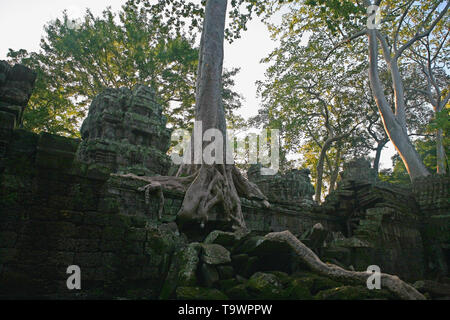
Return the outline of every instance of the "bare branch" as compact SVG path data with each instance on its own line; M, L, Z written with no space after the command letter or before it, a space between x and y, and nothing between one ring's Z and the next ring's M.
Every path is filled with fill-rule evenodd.
M439 5L440 3L437 4L429 14L427 17L419 27L415 36L402 46L395 54L394 59L396 60L400 57L403 52L420 39L429 35L435 27L439 21L443 18L447 11L450 6L450 1L449 3L448 1L446 6L439 15L433 22L427 30L420 34L418 33L422 26L428 19L430 15L434 12Z
M435 54L431 60L432 61L434 61L437 57L441 50L443 46L446 42L448 36L450 32L450 29L448 29L446 34L443 39L443 40L440 44L435 53Z
M450 91L441 101L441 103L440 103L438 112L441 111L444 106L449 102L450 98Z
M407 5L407 7L402 15L396 30L394 37L393 45L394 47L394 51L397 51L397 46L399 33L404 20L410 9L415 0L410 0L410 1Z
M359 37L367 34L367 29L365 29L358 32L343 40L333 47L330 52L329 52L325 58L325 61L328 60L328 59L334 51L343 45Z

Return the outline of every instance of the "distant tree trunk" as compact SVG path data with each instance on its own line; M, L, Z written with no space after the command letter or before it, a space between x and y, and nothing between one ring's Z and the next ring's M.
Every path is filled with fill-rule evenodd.
M379 165L381 157L382 152L388 140L381 140L383 141L378 141L376 149L376 153L373 165L373 169L374 169L376 173L379 173Z
M336 184L339 173L339 171L341 163L341 148L338 148L335 161L334 167L331 175L330 182L330 186L329 193L330 193L336 189Z
M436 133L436 147L437 151L436 155L437 159L437 174L441 174L444 175L447 173L446 162L446 156L445 149L443 143L443 131L442 129L438 129Z
M320 202L321 200L322 187L323 179L323 170L326 153L332 145L333 143L342 139L348 135L350 133L346 133L336 136L327 139L323 145L321 150L318 163L316 167L317 175L316 185L315 200L316 202Z

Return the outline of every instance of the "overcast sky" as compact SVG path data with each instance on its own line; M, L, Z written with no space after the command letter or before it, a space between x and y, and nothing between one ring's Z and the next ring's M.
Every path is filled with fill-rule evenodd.
M127 0L0 0L0 28L2 32L0 44L0 60L5 60L9 47L15 50L24 49L31 51L38 51L40 39L44 33L44 25L49 21L61 16L63 10L67 9L69 16L75 19L83 16L87 7L96 15L100 14L107 6L111 6L116 12ZM248 26L248 30L242 34L242 38L230 44L226 43L224 67L228 68L237 67L242 69L236 79L236 91L240 92L245 98L241 111L241 115L246 118L257 114L259 102L256 96L256 90L255 81L264 79L264 74L266 66L259 63L261 59L265 57L275 48L276 44L270 38L266 26L256 18ZM391 166L391 156L395 151L390 143L388 148L384 150L381 165L382 169Z

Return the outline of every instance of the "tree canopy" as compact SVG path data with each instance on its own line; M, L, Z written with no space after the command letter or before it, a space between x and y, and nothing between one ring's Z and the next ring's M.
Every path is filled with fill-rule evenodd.
M228 127L242 128L253 127L279 129L281 134L281 171L296 166L309 167L316 185L316 200L320 201L326 193L334 189L343 163L351 158L372 155L373 167L378 171L382 153L388 142L392 142L398 153L393 159L393 169L379 172L382 179L401 183L433 173L448 174L449 110L449 0L379 0L375 1L339 0L271 0L267 1L231 0L225 13L228 17L223 28L224 40L232 42L244 33L251 18L260 17L266 24L273 39L278 40L279 46L262 61L267 67L265 78L257 82L261 105L258 115L246 122L239 114L242 98L234 89L234 79L240 69L223 70L221 84L221 96ZM66 14L47 25L39 52L10 51L9 60L27 65L38 72L36 88L24 117L24 126L29 129L76 136L90 100L107 87L130 87L138 83L149 85L157 91L170 124L177 128L190 128L196 115L199 57L198 36L204 32L206 1L160 0L129 0L117 14L108 8L98 18L88 10L81 21L74 21ZM281 22L274 23L271 17L281 17ZM290 156L300 158L297 162L289 160Z
M147 85L156 90L163 106L169 123L178 128L189 128L194 117L195 85L198 61L198 49L195 43L195 33L189 33L180 29L169 20L164 20L148 11L136 1L128 1L116 15L109 7L98 18L88 9L82 20L72 20L65 11L62 17L50 22L45 28L45 34L41 41L41 51L28 53L26 50L10 51L8 55L11 61L25 64L38 72L37 83L24 118L24 127L36 131L43 131L77 137L79 127L93 98L106 88L131 87L138 83ZM240 69L233 69L224 71L223 96L226 111L231 123L239 122L240 118L232 112L241 106L241 96L233 90L235 76Z

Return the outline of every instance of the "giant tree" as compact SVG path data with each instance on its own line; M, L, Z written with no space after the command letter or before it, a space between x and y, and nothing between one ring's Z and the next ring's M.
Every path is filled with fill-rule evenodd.
M190 150L187 163L182 164L176 177L153 177L137 178L150 182L144 189L147 193L158 189L161 195L165 189L175 189L184 192L185 196L177 218L180 226L193 223L205 226L213 210L217 210L221 221L227 222L236 227L245 227L245 221L242 213L240 197L259 200L268 205L267 199L255 185L244 178L236 167L230 163L229 152L226 141L227 129L222 97L222 74L223 68L225 23L227 0L208 0L205 7L197 76L195 114L196 125L191 139ZM219 140L223 141L221 150L217 148L213 151L212 162L203 156L209 146L208 142L203 141L206 137L205 133L213 129L218 134L214 136L215 146L220 146ZM213 137L209 137L210 142Z

